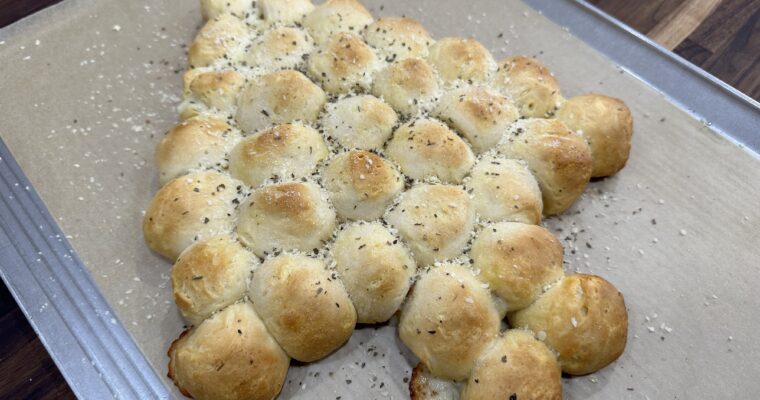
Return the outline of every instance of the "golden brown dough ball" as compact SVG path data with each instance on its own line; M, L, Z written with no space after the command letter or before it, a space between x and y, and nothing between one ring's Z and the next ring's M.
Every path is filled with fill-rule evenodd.
M504 96L484 87L477 86L463 88L447 92L441 99L440 103L433 113L439 118L465 137L472 146L475 153L479 154L495 147L510 125L519 118L519 113L513 102Z
M297 179L311 175L319 162L328 156L328 149L322 138L317 131L312 128L299 123L277 125L255 134L244 139L235 146L229 157L229 170L232 176L253 187L257 187L269 179Z
M188 51L188 60L191 68L195 68L207 66L226 55L229 59L233 60L237 58L237 50L245 36L248 34L248 29L244 22L237 18L229 14L223 14L211 19L209 19L196 36Z
M347 32L360 33L365 27L373 22L373 17L361 3L355 0L328 0L317 7L304 18L303 25L318 44L325 43L332 34L339 32Z
M328 355L341 346L348 340L353 332L356 321L356 312L345 289L335 273L327 269L324 261L301 255L284 254L267 260L256 270L251 285L251 297L257 311L264 321L268 329L287 353L294 359L304 362L316 361Z
M309 76L329 93L334 94L344 94L354 91L361 92L368 91L371 87L373 75L381 66L373 51L357 34L346 32L339 32L329 37L325 43L310 55L307 69Z
M479 83L487 81L496 70L497 65L489 51L475 39L450 37L441 39L430 47L427 59L438 72L442 80L447 84L451 84L458 80L470 83Z
M322 119L322 126L326 134L337 141L342 146L350 149L354 148L366 150L381 148L386 141L391 135L398 118L394 110L387 104L381 100L371 95L360 95L341 99L327 105L325 113Z
M195 241L218 235L229 234L233 231L236 213L236 205L239 200L239 189L242 183L224 174L213 171L204 171L182 176L174 179L161 188L150 203L143 220L143 231L146 242L153 251L171 260L175 260L181 252Z
M391 62L411 57L425 58L428 54L428 48L435 42L425 28L418 21L405 17L383 17L368 26L364 32L364 37L367 43L379 50L386 61Z
M386 147L386 154L399 165L403 173L413 179L422 180L431 177L435 177L446 183L459 183L472 167L475 161L475 157L471 149L459 136L438 120L424 118L426 119L418 119L403 125L396 130Z
M438 82L438 78L434 70L424 59L416 58L408 58L390 64L385 68L376 74L373 84L372 93L389 104L397 111L405 115L414 115L433 109L441 93Z
M509 158L524 160L536 178L542 191L544 214L549 215L559 214L567 209L580 197L590 179L592 168L591 152L584 138L580 135L571 131L557 119L525 119L514 123L499 145L499 151Z
M490 292L474 277L469 267L456 263L444 263L423 273L415 285L402 310L398 328L399 336L404 343L435 376L455 380L462 380L467 378L477 359L499 333L499 317L491 299Z
M171 278L174 298L177 305L185 318L193 324L198 325L213 313L243 298L246 294L250 277L258 261L254 255L245 249L234 239L230 235L213 237L193 244L182 253L172 269Z
M540 224L543 206L542 195L537 181L524 162L492 153L486 153L477 163L470 173L470 178L465 184L471 191L476 211L482 220L491 222L506 221L520 222L531 224Z
M312 123L316 121L326 102L326 96L322 89L301 73L293 70L284 70L271 73L252 80L243 90L238 99L238 107L236 119L242 131L249 133L255 132L273 124L290 123L298 120L307 123Z
M509 316L511 326L530 329L538 334L539 338L545 336L545 343L559 354L560 365L563 371L572 375L583 375L595 372L613 362L622 354L627 340L628 322L628 315L622 294L610 283L598 276L581 274L568 276L540 297L534 304Z
M185 96L192 99L195 99L210 108L214 108L224 113L233 113L235 110L237 96L245 83L245 78L236 70L227 70L200 72L193 77L188 86L188 90Z
M388 206L404 186L403 178L393 165L383 158L373 153L360 150L353 150L338 156L330 161L324 172L324 184L339 215L344 218L356 220L372 220L381 217Z
M602 177L614 175L625 166L631 149L631 140L633 132L633 121L631 113L625 103L618 99L598 94L589 94L574 97L566 101L557 112L557 118L574 131L581 132L588 142L590 147L593 161L592 177Z
M314 6L310 0L258 0L258 5L262 18L268 22L295 23L302 21L304 17L314 9Z
M336 217L327 200L327 195L316 184L305 182L288 182L266 186L255 191L241 208L237 229L239 239L257 255L263 257L275 250L295 250L308 251L321 247L335 229Z
M438 260L450 259L461 255L468 242L475 220L475 214L472 202L466 192L458 186L421 184L414 187L402 194L399 203L391 208L386 216L386 220L397 229L401 236L411 248L418 266L427 266Z
M493 81L494 86L512 98L519 109L522 117L545 117L552 114L562 100L558 83L552 73L541 63L535 59L523 56L515 56L503 60L499 65L498 70Z
M484 227L473 242L471 253L474 268L480 271L478 278L489 285L490 289L506 303L509 313L530 306L543 292L546 288L563 278L563 248L552 233L541 226L511 222L502 222Z
M407 295L416 269L416 265L409 250L380 223L358 223L350 225L339 231L332 247L332 254L336 263L336 269L356 309L358 323L375 323L384 322L391 318Z
M302 64L304 57L312 51L314 47L312 40L303 29L296 27L283 26L281 27L273 27L266 30L252 40L249 46L245 47L245 52L242 57L247 66L267 72L273 72L282 69L293 69Z
M209 117L202 117L198 116L184 121L172 128L162 139L157 146L155 156L155 161L159 174L159 180L162 186L170 180L187 173L194 169L203 169L213 167L221 167L225 161L226 154L240 137L225 121Z
M201 14L204 20L214 19L224 14L231 14L238 18L243 19L248 15L254 12L254 5L255 3L249 0L201 0Z
M181 334L179 338L173 342L168 352L170 358L169 369L169 377L184 395L199 400L273 400L279 393L284 383L287 373L290 359L270 334L250 303L245 302L232 305L204 321L198 326Z
M463 388L460 399L467 400L516 399L525 400L562 400L561 372L555 356L544 344L536 340L530 332L519 330L510 330L496 340L494 344L479 358L468 380Z

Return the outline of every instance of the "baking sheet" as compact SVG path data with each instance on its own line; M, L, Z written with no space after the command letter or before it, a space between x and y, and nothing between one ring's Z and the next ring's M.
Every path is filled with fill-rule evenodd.
M518 0L420 1L385 0L364 2L375 15L406 15L420 20L435 37L473 35L493 51L496 58L519 53L537 56L555 72L567 97L596 90L626 100L635 118L634 148L627 168L615 178L593 182L581 200L566 215L546 221L565 243L568 270L596 273L613 282L624 293L630 314L629 345L619 361L598 374L565 380L566 399L652 398L753 398L760 390L759 344L753 337L760 327L759 298L753 294L760 281L760 161L669 103L663 97ZM0 32L0 134L62 228L106 298L159 375L165 375L167 347L184 325L170 297L169 263L150 253L142 242L141 215L158 186L151 161L154 146L164 132L177 122L175 107L181 92L180 75L185 67L185 47L201 24L196 2L100 1L68 1ZM396 337L394 326L360 327L347 345L318 364L292 367L281 398L407 398L406 381L414 361Z

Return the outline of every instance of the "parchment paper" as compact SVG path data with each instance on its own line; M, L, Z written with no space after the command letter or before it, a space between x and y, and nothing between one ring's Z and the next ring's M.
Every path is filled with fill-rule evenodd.
M583 198L566 215L546 221L566 245L566 269L601 274L623 291L630 314L629 345L618 362L591 376L565 380L566 399L628 399L755 398L760 392L760 339L760 298L756 293L760 283L760 160L711 132L708 127L671 105L662 96L517 0L430 0L411 2L400 0L365 1L375 15L405 15L420 19L435 37L473 35L492 50L497 59L519 53L537 56L555 72L567 97L594 90L624 99L635 117L634 147L627 168L616 177L592 183ZM0 132L125 325L159 374L166 374L166 349L184 325L170 297L169 263L152 254L142 242L141 215L158 186L152 161L153 149L162 134L178 121L175 109L181 90L180 75L185 66L185 47L201 24L196 0L166 2L105 0L98 2L70 0L0 31ZM281 398L408 398L406 380L415 361L396 338L394 326L360 327L348 344L327 359L313 365L293 367Z

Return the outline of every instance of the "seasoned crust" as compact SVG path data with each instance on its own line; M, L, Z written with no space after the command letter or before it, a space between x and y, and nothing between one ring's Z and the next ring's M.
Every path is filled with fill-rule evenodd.
M581 133L588 141L593 161L592 177L602 177L614 175L625 166L631 149L631 140L633 132L633 121L631 113L625 103L618 99L600 94L590 94L574 97L566 101L557 112L556 117L570 129Z
M428 54L428 48L435 42L425 28L418 21L405 17L383 17L369 25L364 31L364 37L367 43L379 50L386 61L391 62L411 57L425 58Z
M204 21L216 18L224 14L230 14L240 19L243 19L254 12L254 8L253 3L249 0L200 0L201 14Z
M514 101L523 117L545 117L552 114L562 100L558 83L549 69L537 60L526 56L514 56L500 62L498 69L493 80L493 84L497 89L501 90Z
M373 17L362 4L355 0L328 0L317 7L304 18L303 25L318 44L325 43L332 34L339 32L353 32L358 33L373 22Z
M376 70L380 68L378 60L371 48L356 34L345 32L339 32L329 37L321 47L312 52L309 58L307 69L309 76L327 92L333 94L345 94L351 92L362 92L367 91L371 88L372 78Z
M524 160L536 178L541 188L545 215L552 215L561 213L571 206L583 192L590 179L592 168L591 152L584 138L570 130L558 120L532 118L517 121L505 136L499 146L499 151L510 158Z
M400 338L430 371L435 376L447 379L462 380L467 378L478 357L498 334L500 321L489 291L481 286L481 282L476 279L468 267L457 263L445 263L428 270L421 275L409 297L402 308L398 329Z
M341 145L349 149L357 149L368 150L381 148L386 141L390 137L398 119L396 112L387 104L381 100L371 95L358 95L360 96L347 97L328 104L322 120L322 126L326 134L337 141Z
M185 396L199 400L273 400L279 393L283 385L289 366L289 358L269 333L249 302L231 305L194 328L184 331L171 345L168 352L170 359L168 376Z
M302 21L304 17L314 9L314 6L310 0L258 0L258 7L262 18L268 22L273 23L277 22L284 23L294 23Z
M252 281L250 293L256 309L272 334L287 353L294 359L305 362L315 361L328 355L345 343L352 334L356 321L356 312L345 289L335 274L327 269L324 261L300 255L284 254L267 260L258 268Z
M231 233L234 227L239 190L242 183L224 174L212 171L204 171L182 176L174 179L161 188L150 203L143 220L143 233L147 244L155 252L171 260L175 260L182 251L195 241L212 236Z
M293 69L302 64L304 57L312 51L314 47L313 41L303 29L297 27L283 26L276 26L266 30L252 40L250 45L246 47L243 56L243 61L249 66L267 72L273 72L280 69Z
M385 68L377 73L373 82L372 93L392 106L397 111L408 116L431 110L440 95L440 90L436 73L432 67L422 58L407 58L390 64Z
M475 162L475 157L469 146L443 123L434 119L423 118L415 120L403 125L396 130L386 147L387 155L399 165L403 173L413 179L422 180L431 177L435 177L446 183L460 183Z
M559 354L560 365L563 371L572 375L585 375L596 371L615 361L623 352L627 340L628 316L622 294L610 283L602 278L594 275L577 274L568 276L557 285L538 298L534 304L509 316L510 325L545 333L545 343Z
M427 59L438 72L444 83L449 84L459 80L471 83L478 83L487 81L496 70L497 65L489 51L480 43L476 39L466 38L448 37L439 40L430 47Z
M457 382L451 380L438 378L432 375L422 363L418 363L413 370L409 383L410 400L459 400L459 386Z
M358 220L372 220L380 217L391 202L404 186L403 177L387 160L373 153L360 150L353 150L337 156L330 161L324 172L324 184L339 215L344 218Z
M245 82L245 78L238 72L234 70L226 69L228 70L200 72L196 74L192 74L192 78L187 87L186 98L196 99L210 108L214 108L225 113L231 113L235 110L237 96Z
M268 179L275 178L297 179L308 176L316 169L317 164L328 156L328 149L322 138L317 131L312 128L299 123L277 125L255 134L244 139L236 145L230 154L229 169L232 176L253 187L257 187Z
M229 14L222 14L212 19L209 19L196 36L188 51L188 61L191 68L196 68L208 66L216 60L226 56L231 59L237 58L233 51L237 49L243 39L248 33L248 29L244 22L237 18Z
M502 222L485 227L473 241L471 253L474 268L480 271L478 278L489 285L490 289L506 303L509 312L522 309L533 303L544 291L547 287L563 278L563 249L557 238L546 229L540 226L510 222Z

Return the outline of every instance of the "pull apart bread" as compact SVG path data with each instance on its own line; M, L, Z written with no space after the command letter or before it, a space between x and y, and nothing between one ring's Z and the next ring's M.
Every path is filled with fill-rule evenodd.
M398 337L421 360L410 382L411 396L416 399L561 399L561 374L586 375L605 367L621 356L627 340L627 313L623 297L611 283L596 275L564 274L562 245L541 223L542 217L563 213L580 197L591 177L607 177L623 169L629 154L633 127L630 111L622 101L593 93L564 100L555 77L536 59L516 55L497 63L488 50L474 39L450 37L434 40L418 22L404 17L374 18L357 0L329 0L316 6L309 0L201 0L204 25L190 47L180 114L183 120L160 141L156 153L160 189L148 207L143 224L145 240L153 251L175 262L171 277L176 304L191 326L169 348L169 375L183 394L196 399L274 399L282 389L291 359L312 363L332 353L349 339L356 324L384 323L398 313Z

